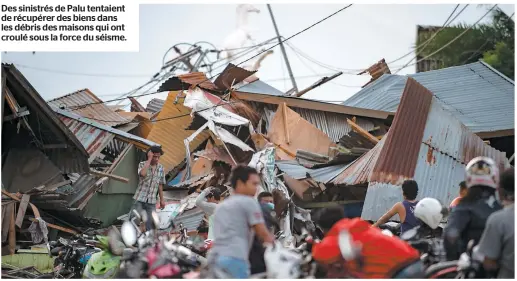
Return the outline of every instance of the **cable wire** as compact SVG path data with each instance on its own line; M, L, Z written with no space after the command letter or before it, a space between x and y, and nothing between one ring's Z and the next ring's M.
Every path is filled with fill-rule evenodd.
M463 12L469 5L470 4L466 4L452 20L450 20L452 16L459 6L461 4L457 4L456 6L442 26L439 30L435 32L432 36L425 41L419 45L414 47L412 51L411 51L400 57L387 63L387 64L391 64L400 60L412 54L413 54L413 50L416 50L418 51L419 47L423 49L419 51L423 51L429 44L440 32L451 24L459 15L463 13Z
M411 64L407 64L401 68L397 70L394 74L396 74L402 70L403 69L417 64L422 61L427 59L432 56L438 53L453 43L460 38L471 29L476 25L484 18L496 7L498 7L496 3L492 8L488 10L485 14L472 25L450 41L446 44L442 46L442 47L423 58Z
M306 28L300 31L281 41L283 43L305 32L310 29L326 20L347 9L354 4L350 4L324 18L318 21ZM280 42L274 45L247 59L232 67L236 67L272 49L280 44ZM125 99L130 97L126 97L122 98L118 98L105 101L95 102L85 104L80 107L85 107L91 105L97 104L106 103L117 101ZM129 96L135 98L150 95L157 94L161 92L152 92L154 93L149 93L136 95ZM202 81L197 84L198 85L204 82L209 81L215 77L224 72L220 72Z

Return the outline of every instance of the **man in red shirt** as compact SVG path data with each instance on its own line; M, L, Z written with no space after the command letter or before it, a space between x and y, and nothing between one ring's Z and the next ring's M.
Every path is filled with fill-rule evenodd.
M350 219L345 218L345 214L342 207L332 207L319 210L315 217L316 224L322 229L325 234L324 239L319 243L313 246L312 251L313 258L322 265L326 265L334 269L336 264L340 264L344 266L346 272L342 272L343 276L332 276L332 278L346 277L363 278L423 278L424 268L420 260L420 256L418 251L405 242L396 237L392 237L382 234L381 230L373 227L367 222L358 218ZM361 258L351 261L344 261L340 251L338 239L339 233L344 230L348 231L354 243L360 245L361 249Z

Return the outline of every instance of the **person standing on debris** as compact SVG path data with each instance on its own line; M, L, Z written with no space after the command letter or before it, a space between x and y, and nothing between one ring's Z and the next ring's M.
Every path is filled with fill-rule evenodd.
M274 242L274 237L268 230L265 224L261 208L258 202L254 197L260 184L260 179L258 173L254 168L247 166L237 166L232 172L230 180L233 193L230 197L219 204L214 213L214 242L208 256L209 264L218 269L224 271L230 275L230 278L241 279L245 279L249 277L250 273L250 268L248 260L250 249L254 233L262 242L270 244Z
M512 168L502 173L498 189L504 208L494 213L488 218L487 223L479 244L479 252L484 255L484 267L489 271L493 271L498 270L497 278L504 279L514 279L515 263L514 251L515 251L514 239L515 225L514 194L515 181L514 176L514 169Z
M418 185L416 181L412 180L407 180L403 182L402 187L403 196L404 200L395 204L391 209L376 222L373 226L376 227L385 223L394 216L398 214L401 224L401 234L419 225L418 221L414 215L414 208L418 202L416 199L418 192Z
M208 218L208 239L214 240L213 221L213 215L217 206L220 201L221 197L221 191L217 188L208 187L196 198L196 206L203 210Z
M449 208L451 210L458 205L462 197L463 198L467 193L467 188L466 183L465 181L461 181L459 186L460 188L459 192L459 196L452 201Z
M135 202L132 208L140 212L145 211L147 218L146 226L147 230L152 229L152 212L156 210L157 194L160 198L159 203L161 209L165 208L165 203L163 193L163 186L165 183L165 174L163 166L159 162L160 157L164 154L160 146L152 146L147 152L147 160L139 163L138 170L139 180L136 192L133 198ZM131 210L131 216L134 214Z

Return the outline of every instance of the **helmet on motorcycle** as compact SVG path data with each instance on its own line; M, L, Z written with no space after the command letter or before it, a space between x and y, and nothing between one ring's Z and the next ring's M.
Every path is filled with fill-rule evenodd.
M497 166L493 160L487 157L476 157L469 162L466 167L466 185L468 189L474 186L485 186L490 187L496 189L498 184L499 170Z
M87 279L113 279L119 271L121 256L115 256L108 252L109 251L103 250L105 251L98 252L92 255L84 269L83 273L83 277Z
M439 225L441 221L447 214L447 210L437 199L431 198L425 198L420 200L415 207L414 212L414 216L433 229L436 229Z

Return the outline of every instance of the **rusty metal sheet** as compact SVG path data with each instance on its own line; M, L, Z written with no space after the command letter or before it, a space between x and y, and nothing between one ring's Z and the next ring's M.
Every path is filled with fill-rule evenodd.
M214 83L212 83L210 79L209 80L203 72L194 72L190 73L172 77L170 78L160 85L158 92L173 91L180 91L189 89L191 87L196 85L203 89L211 91L219 91Z
M272 120L268 133L268 137L274 144L279 145L295 153L297 149L301 149L323 155L328 155L330 146L331 147L337 146L328 136L298 114L286 106L279 106L279 107ZM282 160L293 160L293 157L289 155L279 148L276 152L277 157Z
M166 173L170 171L184 160L186 156L185 151L184 139L185 139L194 133L194 131L185 129L190 123L192 119L188 114L190 114L191 110L183 105L184 98L179 98L177 103L174 102L179 92L170 92L162 109L159 113L147 137L148 140L155 142L160 143L165 153L160 159L160 163L164 166ZM193 140L190 144L191 151L195 150L198 147L208 138L209 134L207 131L204 131ZM179 115L186 115L178 118L171 118Z
M83 145L86 150L90 156L95 155L107 146L110 141L112 141L115 135L108 132L94 127L87 124L65 116L60 116L60 118L63 122L76 136Z
M100 99L88 89L83 89L67 95L47 101L49 104L62 109L73 112L83 117L90 118L102 124L110 126L115 126L128 123L130 121L111 109Z
M364 184L369 182L369 178L378 159L380 152L383 148L387 135L385 135L379 142L376 146L366 153L357 159L352 163L343 171L337 176L331 182L337 185L357 185Z
M248 77L255 73L257 71L249 71L235 65L229 63L220 75L215 79L214 83L218 89L222 90L231 89L232 85L236 85L243 81Z
M398 181L398 177L413 177L417 160L419 149L427 119L433 96L430 91L411 78L408 78L396 116L390 129L394 133L390 133L387 137L371 176L371 181L382 181L387 178L391 181Z
M105 125L80 116L71 112L59 109L54 107L53 110L58 114L60 118L70 129L75 135L79 134L81 142L85 148L87 148L88 152L99 151L100 147L105 147L114 136L126 142L130 142L139 148L144 150L152 146L160 146L160 144L114 128ZM91 159L92 154L89 154Z

